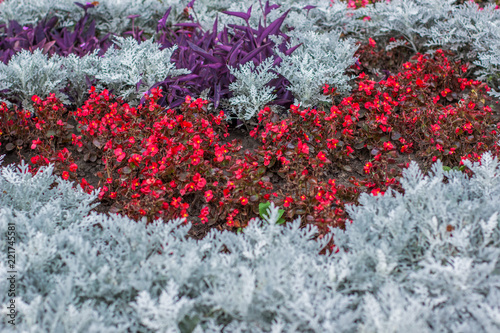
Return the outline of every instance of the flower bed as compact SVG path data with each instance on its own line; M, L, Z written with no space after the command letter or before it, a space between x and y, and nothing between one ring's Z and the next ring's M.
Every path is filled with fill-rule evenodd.
M74 22L73 33L57 24L61 14L24 28L11 20L0 37L0 55L10 61L0 65L0 155L18 166L1 169L0 220L2 231L11 231L14 219L20 254L19 324L25 329L75 331L160 331L245 330L270 331L279 329L307 331L362 330L372 326L377 331L416 329L420 331L465 330L491 331L500 326L496 318L498 265L493 258L499 253L500 231L497 215L500 114L495 87L499 67L490 50L472 40L468 54L448 40L422 41L440 29L455 31L449 12L436 10L429 22L417 21L432 3L377 2L321 3L315 11L314 6L259 4L264 24L255 27L255 15L224 7L226 16L245 21L245 27L215 20L211 30L201 27L211 14L196 19L196 2L190 2L181 13L174 4L161 14L152 10L160 5L145 0L146 16L159 16L156 34L133 14L128 39L102 39L107 20L102 13L111 4L79 4L84 16ZM419 31L400 23L398 34L390 21L368 38L366 29L390 16L391 7L414 11ZM477 14L500 20L494 6L478 7L470 2L453 8L457 21ZM499 33L490 26L478 25L468 29L489 38ZM325 31L338 18L344 32ZM338 312L334 315L319 309L322 302ZM88 319L107 308L94 324ZM239 302L233 298L241 289L244 296ZM289 18L295 18L298 27L291 27ZM33 69L29 79L22 68ZM305 17L316 23L309 29ZM51 255L38 253L45 246ZM61 319L61 308L70 314ZM446 286L436 272L448 279ZM9 290L5 279L0 289Z

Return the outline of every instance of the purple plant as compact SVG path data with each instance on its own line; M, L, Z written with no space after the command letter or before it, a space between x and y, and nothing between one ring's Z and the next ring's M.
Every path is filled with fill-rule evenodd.
M190 70L191 74L165 80L156 84L152 88L160 86L168 93L159 101L162 105L172 108L183 103L185 95L200 96L203 91L209 89L208 97L214 104L215 109L219 106L221 99L228 99L233 96L228 87L235 79L230 73L229 66L236 67L250 61L257 65L270 56L275 56L274 65L278 65L282 60L274 52L275 43L269 39L269 35L278 35L284 37L283 43L278 46L281 51L289 56L300 44L287 50L285 44L290 38L279 30L289 11L267 26L259 25L258 29L251 28L248 22L251 15L252 6L247 12L224 12L224 14L235 16L243 19L247 26L231 24L218 31L218 16L215 20L212 31L204 31L198 23L192 22L179 23L174 25L181 28L174 31L165 25L170 9L166 12L164 17L160 20L157 28L158 34L156 41L162 45L162 48L168 48L176 44L178 48L172 57L172 61L176 63L177 68L186 68ZM293 95L285 89L287 82L281 75L269 83L275 88L277 99L272 103L285 106L292 104ZM264 18L276 5L270 6L268 1L263 12ZM227 27L234 28L231 33Z
M90 17L86 13L76 24L74 28L70 30L66 27L62 28L58 27L58 20L56 16L40 22L34 27L30 25L24 27L20 25L15 21L10 21L8 24L0 25L0 60L7 64L13 55L22 50L27 50L32 51L36 49L41 49L45 53L51 55L55 53L62 56L66 56L73 53L79 56L82 56L98 49L101 56L105 52L112 43L109 33L104 36L99 38L96 36L95 21L88 22Z

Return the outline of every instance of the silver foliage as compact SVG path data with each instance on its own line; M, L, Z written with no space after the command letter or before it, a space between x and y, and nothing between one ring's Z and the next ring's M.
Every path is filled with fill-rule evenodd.
M50 57L44 54L38 49L32 53L26 50L23 50L12 57L7 65L0 63L0 76L3 82L3 88L7 87L9 90L5 97L10 97L19 100L22 104L23 108L32 110L32 104L31 97L36 94L41 98L48 97L51 92L62 101L68 103L67 96L60 91L65 88L67 83L67 72L64 66L64 62L63 58L57 55Z
M119 35L126 31L131 30L131 20L126 17L130 15L142 15L135 19L135 25L139 24L144 29L146 33L154 33L157 23L161 18L170 5L175 4L174 9L173 16L183 9L179 1L169 0L102 0L93 8L87 9L91 19L96 19L96 30L115 33ZM73 0L6 0L0 4L0 22L6 23L12 20L16 20L20 25L36 24L41 20L47 17L56 16L60 21L62 26L74 26L79 19L83 16L83 9L75 5ZM84 5L87 1L80 1Z
M321 34L312 31L302 32L299 31L292 34L292 38L291 42L286 42L288 47L302 43L304 43L289 56L284 54L275 47L275 52L282 60L279 66L275 68L276 72L284 76L290 83L288 90L292 92L295 98L295 103L299 103L306 108L315 105L321 102L327 102L328 98L322 94L322 88L324 84L328 84L333 87L336 87L338 92L344 94L349 92L351 88L349 84L350 77L346 74L346 69L353 65L357 59L353 56L357 48L352 39L340 39L339 34L334 32ZM275 37L271 36L278 44L279 40Z
M449 11L453 10L452 4L455 0L393 0L389 2L384 1L356 10L353 15L358 18L357 22L360 28L364 29L366 35L365 40L369 37L392 37L403 36L408 42L411 49L415 52L422 52L426 39L423 39L425 31L432 26L445 18ZM364 17L369 17L369 20L358 20Z
M114 94L132 102L130 104L136 104L140 99L155 83L163 80L168 76L177 76L191 72L186 69L176 69L175 64L170 61L172 54L177 47L176 45L167 49L159 50L159 44L153 43L153 39L146 40L140 44L131 37L126 38L120 37L115 37L119 49L113 47L108 49L101 59L96 77L99 81L100 86L112 89Z
M81 107L88 96L87 92L89 87L87 83L87 79L92 80L98 75L101 59L98 55L98 50L95 51L82 57L79 57L74 54L71 54L63 58L63 66L67 71L68 79L70 86L67 95L72 98L74 104Z
M254 63L250 61L238 68L229 67L230 73L236 77L236 81L229 85L229 89L233 92L234 96L228 100L233 107L238 118L248 120L254 116L268 103L277 97L272 93L273 88L266 86L270 80L277 78L278 76L270 71L273 64L273 57L269 57L263 61L256 67Z

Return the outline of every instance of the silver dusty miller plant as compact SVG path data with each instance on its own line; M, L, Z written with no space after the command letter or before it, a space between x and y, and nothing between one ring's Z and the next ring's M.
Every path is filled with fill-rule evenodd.
M238 119L249 120L254 116L268 103L275 99L276 95L272 93L273 89L266 85L273 79L277 78L277 75L270 71L273 66L274 57L268 57L256 67L254 63L250 61L238 68L229 67L230 73L236 77L236 81L230 84L229 88L233 93L234 97L230 98L229 101L233 107Z
M456 51L460 51L471 54L468 59L464 57L464 60L471 60L471 56L475 56L480 52L486 51L490 48L491 42L497 44L499 34L500 14L493 4L488 4L481 11L476 3L472 2L466 2L463 4L459 5L448 11L443 19L436 22L433 26L426 30L425 34L428 39L426 46L439 46Z
M63 58L63 65L67 72L68 77L70 77L68 90L66 94L70 97L74 104L78 107L82 106L88 95L88 81L90 82L94 80L97 75L98 75L101 61L101 57L98 54L98 50L93 50L95 51L82 57L79 57L74 54L70 54L66 57Z
M141 15L134 19L135 26L140 26L147 34L154 33L157 23L169 7L169 3L174 5L175 14L181 12L183 8L179 1L169 0L104 0L99 2L94 8L87 9L90 20L96 20L96 30L104 33L111 32L120 36L123 32L131 30L131 20L126 17L132 15ZM6 23L12 20L16 20L20 25L36 24L47 17L56 16L59 20L61 26L73 27L83 15L83 9L76 5L74 0L5 0L0 5L0 23ZM77 1L84 4L92 1Z
M454 0L392 0L379 2L354 11L354 18L358 18L352 24L357 24L359 29L363 29L366 35L365 39L380 37L394 37L403 36L408 44L408 48L412 49L415 53L423 51L424 43L428 40L424 38L429 28L433 26L438 22L444 19L453 8L452 4ZM369 20L360 20L365 17L369 17ZM389 49L395 45L388 44Z
M353 54L357 51L357 47L351 39L340 40L339 34L335 32L321 34L312 31L300 32L291 34L291 42L287 42L287 48L300 43L304 43L289 56L283 53L276 47L275 52L282 60L279 66L275 68L276 72L284 76L290 83L287 88L294 95L296 104L300 103L304 107L310 107L318 104L322 102L328 102L328 98L322 94L322 88L324 84L337 88L337 92L344 94L349 92L351 88L349 84L350 77L346 74L346 70L355 63L356 59ZM272 36L270 37L277 45L281 43L281 37Z
M64 103L70 103L65 94L60 91L67 86L68 74L64 66L64 59L57 55L50 57L42 52L39 48L32 53L26 50L23 50L12 57L7 65L0 63L0 77L3 81L0 85L0 90L7 88L8 92L4 93L4 98L9 98L21 102L23 108L33 111L31 97L36 94L41 98L48 97L51 92Z
M98 73L95 77L99 80L99 87L105 87L113 90L114 95L124 98L132 104L137 103L146 92L156 83L163 80L168 76L177 76L190 73L188 69L176 69L175 64L170 61L171 57L177 46L160 50L160 45L154 43L152 39L147 40L139 44L136 40L131 37L126 38L120 37L116 37L116 44L121 48L109 48L101 59Z

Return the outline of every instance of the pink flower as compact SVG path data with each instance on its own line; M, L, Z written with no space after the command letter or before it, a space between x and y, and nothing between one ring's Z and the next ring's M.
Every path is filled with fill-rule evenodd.
M386 151L394 149L394 145L391 142L387 141L389 142L384 142L383 147L384 145L384 150L388 150Z
M206 191L204 195L208 203L213 197L213 195L211 190L207 190L209 191Z
M114 153L117 158L117 161L120 162L126 157L126 155L123 151L122 148L118 148L114 150Z
M42 142L38 137L37 140L32 140L32 144L31 149L35 149L37 146L38 145L42 143Z

